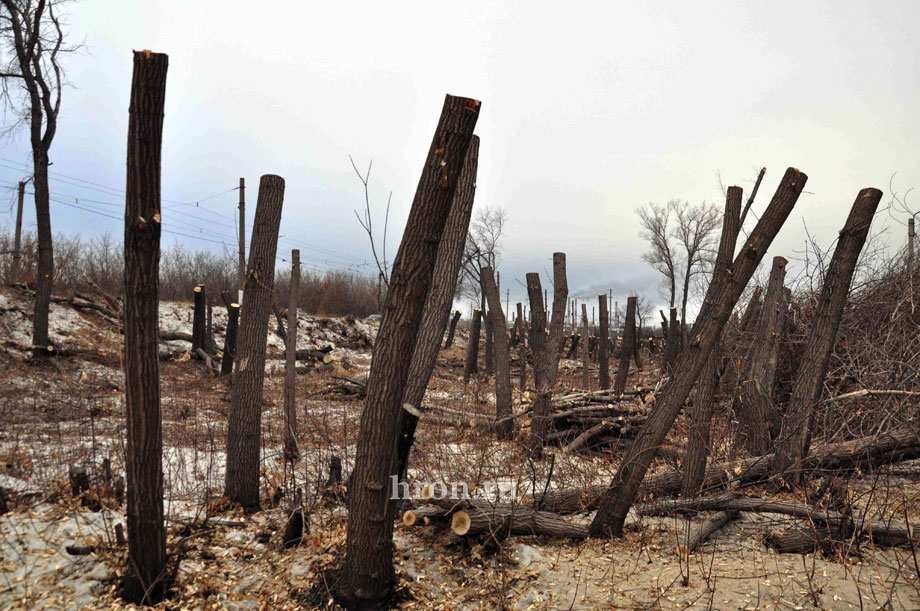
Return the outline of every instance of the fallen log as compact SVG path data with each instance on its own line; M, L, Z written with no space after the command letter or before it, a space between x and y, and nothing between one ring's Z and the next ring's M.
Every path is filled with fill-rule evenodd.
M829 444L812 452L802 461L802 470L806 472L823 471L843 471L864 470L889 464L920 458L920 433L909 430L900 430L846 442ZM770 477L772 453L732 463L719 463L707 468L703 483L703 490L714 490L734 482L741 486L762 482ZM549 491L532 499L533 504L542 506L545 510L561 514L574 513L596 509L601 495L609 488L602 484L579 489ZM678 471L670 471L649 476L644 479L639 488L639 498L658 498L674 496L679 493L682 483L682 474Z
M511 503L490 503L482 501L468 500L435 499L423 490L422 496L427 502L447 511L452 520L451 528L454 533L460 536L474 536L489 533L493 535L546 536L558 538L585 539L588 535L587 525L573 524L557 514L538 510L531 506Z

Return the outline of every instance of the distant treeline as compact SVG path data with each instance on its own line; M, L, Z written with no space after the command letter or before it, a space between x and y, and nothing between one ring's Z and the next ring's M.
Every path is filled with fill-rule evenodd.
M94 285L109 295L116 296L121 293L123 284L123 251L121 242L106 234L86 240L76 236L59 234L54 236L55 293L92 291ZM164 300L191 300L193 287L204 284L211 299L220 302L220 291L237 289L238 254L229 252L191 251L178 245L162 252L160 261L159 288L160 298ZM304 311L315 314L362 317L377 312L377 280L370 277L339 270L317 271L302 269L299 302ZM36 242L34 233L23 235L19 280L34 288ZM0 235L0 278L4 284L9 284L14 240L8 231ZM288 303L286 293L290 271L288 267L277 272L275 286L276 302L283 307Z

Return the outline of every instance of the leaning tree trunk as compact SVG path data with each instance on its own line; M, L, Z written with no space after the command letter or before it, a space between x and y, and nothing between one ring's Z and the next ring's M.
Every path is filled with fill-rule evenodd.
M783 285L787 260L778 255L773 260L768 286L754 338L750 346L743 371L743 376L735 392L734 401L734 411L738 414L741 426L741 433L745 448L751 455L758 456L769 451L772 443L769 422L772 418L772 385L768 387L765 379L767 368L772 352L777 349L779 340L776 330L784 289Z
M222 356L220 376L231 375L233 369L240 305L233 300L232 295L229 291L224 291L221 295L227 311L228 320L225 335L225 339L224 348Z
M127 517L129 568L124 581L124 599L135 604L155 604L162 599L166 564L166 539L163 502L162 441L158 360L158 275L161 231L160 198L161 146L168 56L147 51L135 52L129 114L124 249L124 326L125 346L124 355L127 432L126 461L127 499Z
M674 374L661 395L655 402L649 417L629 450L603 499L591 526L591 535L597 537L622 536L625 518L638 493L640 485L651 463L684 404L705 363L718 341L722 330L744 288L797 201L807 179L804 174L793 168L788 168L773 199L750 236L748 241L733 263L727 282L709 288L692 334L693 340L684 349Z
M608 349L609 335L607 294L603 293L598 295L599 303L599 320L598 345L597 353L599 372L599 389L604 390L609 389L610 383L609 372Z
M478 308L474 310L470 330L469 337L466 349L466 358L464 372L464 382L468 383L470 378L474 373L478 373L478 360L479 344L481 332L482 316L483 314L481 309Z
M237 363L231 391L231 402L228 419L227 462L225 477L225 495L248 511L259 510L259 479L261 421L266 348L269 319L271 310L278 236L285 188L285 179L275 175L265 175L261 177L252 234L237 345Z
M614 394L622 394L624 391L631 359L635 350L636 336L635 315L637 304L637 298L633 296L628 297L624 332L620 348L619 364L614 384ZM675 326L672 320L672 327Z
M288 291L288 303L286 341L286 359L284 389L284 414L283 455L286 462L295 462L299 457L297 438L296 397L296 368L297 334L298 322L297 318L300 277L300 253L299 249L292 249L292 265Z
M462 316L462 312L458 309L454 314L450 321L448 333L444 346L445 349L448 349L452 346L455 334L457 324Z
M718 383L718 360L719 348L718 343L707 360L695 388L691 412L691 427L684 465L682 495L686 497L694 497L700 492L710 450L710 431L715 393ZM742 197L742 189L734 186L728 188L722 226L721 237L711 282L715 284L724 283L733 257L740 228L740 220Z
M53 354L54 350L49 334L49 313L54 274L54 264L50 209L50 197L48 179L48 169L49 161L47 151L43 146L36 147L33 141L33 187L36 210L37 244L36 290L33 317L33 328L32 347L34 356L47 356Z
M772 466L773 473L782 476L788 485L797 485L800 480L800 464L808 449L815 406L820 396L829 360L835 343L840 321L860 252L868 235L870 225L882 195L879 189L867 188L860 191L852 207L844 227L840 232L837 246L828 268L813 324L785 414Z
M439 246L479 112L479 101L447 95L436 132L426 160L393 269L383 315L374 350L349 493L349 511L346 554L337 592L340 599L347 607L364 608L378 606L393 593L395 583L392 537L394 506L389 502L390 478L396 465L399 424L406 384L416 343L418 330L431 283Z
M473 207L478 166L479 138L474 135L468 148L437 254L430 291L425 303L403 401L404 405L410 405L416 411L420 410L429 381L436 364L441 339L452 304ZM418 414L403 410L400 414L400 432L396 473L403 481L408 465L409 456L419 418ZM452 343L455 327L462 313L458 309L453 316L447 341Z
M488 302L490 315L494 321L493 328L495 368L496 419L500 422L497 426L497 434L500 439L510 439L513 432L513 421L509 418L512 414L512 387L511 383L509 341L505 315L501 307L501 299L494 279L492 267L482 267L480 275Z

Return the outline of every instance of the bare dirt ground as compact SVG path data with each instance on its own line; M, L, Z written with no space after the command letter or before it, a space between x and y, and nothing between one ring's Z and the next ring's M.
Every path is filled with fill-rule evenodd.
M174 609L268 609L333 607L322 594L322 575L344 549L346 512L340 501L323 494L331 456L339 456L350 473L362 402L318 393L338 376L362 378L370 366L370 348L363 345L376 331L372 322L301 316L299 349L335 344L329 363L308 367L297 382L301 458L294 473L286 473L281 460L282 341L270 332L263 424L264 511L248 517L220 505L229 392L226 380L211 376L199 361L183 358L184 342L168 342L161 365L165 489L170 549L177 574L173 597L160 607ZM763 544L764 534L797 524L790 518L769 514L745 514L692 555L680 552L689 518L631 518L625 538L612 541L573 541L511 536L497 549L493 542L459 537L440 526L396 526L394 557L405 595L404 609L812 609L920 609L920 572L916 549L851 548L827 554L779 555ZM52 304L52 340L73 354L34 362L21 349L29 343L31 301L16 289L0 289L0 485L10 491L11 510L0 518L0 609L118 609L117 584L125 565L125 549L116 543L115 526L124 522L124 508L110 498L95 497L106 457L115 477L124 473L124 405L118 328L92 312L78 311L65 304ZM422 418L409 476L410 483L463 482L473 491L513 490L519 495L546 487L567 488L610 481L618 465L616 451L574 456L555 451L555 458L533 463L522 457L515 443L494 441L494 436L462 419L432 418ZM920 517L920 486L908 476L879 472L852 479L846 489L855 507L884 519ZM454 348L443 352L425 401L428 405L474 414L491 415L492 387L483 376L466 385L462 381L463 332ZM310 531L300 546L282 550L279 533L289 514L291 489L304 488ZM161 330L191 331L191 305L165 302L161 307ZM70 468L86 466L94 485L90 492L74 499L67 479ZM726 442L730 427L723 422L714 437L720 459L736 458ZM580 384L576 363L563 360L562 389ZM630 383L654 387L659 372L649 363ZM223 308L214 308L217 344L223 344ZM655 470L676 469L678 460L672 456L657 460ZM91 554L71 555L67 546L95 546ZM681 447L687 429L679 425L670 441ZM589 522L591 514L571 516L572 521ZM516 392L515 410L525 396Z

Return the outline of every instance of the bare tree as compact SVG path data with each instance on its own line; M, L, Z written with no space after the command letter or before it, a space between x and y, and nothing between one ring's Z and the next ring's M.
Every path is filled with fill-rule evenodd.
M34 309L32 342L35 354L49 354L53 351L48 332L48 319L54 272L54 266L48 182L49 151L56 132L64 75L60 62L62 55L77 50L80 46L69 46L64 43L65 36L59 10L65 0L0 0L0 58L9 58L0 68L0 97L5 108L17 111L18 116L8 130L12 130L23 124L28 124L33 160L33 186L36 210L38 246L36 295Z
M672 208L670 203L665 206L651 202L646 207L637 209L642 227L641 236L649 242L651 249L643 255L643 259L651 265L657 271L663 275L669 296L669 306L674 308L676 300L677 272L678 268L677 251L672 235L671 216Z
M703 202L697 205L673 201L668 205L673 207L677 223L673 235L683 252L683 280L681 310L680 315L682 333L686 332L687 305L693 283L697 275L706 273L714 260L716 232L720 227L721 218L718 208L710 202Z
M460 271L460 282L458 288L459 294L474 298L480 303L480 307L485 309L486 303L480 272L483 267L489 267L496 270L501 250L500 241L504 233L504 228L507 221L507 213L502 207L484 207L477 211L472 222L468 233Z
M378 253L374 235L369 189L370 176L372 168L373 160L369 162L366 172L362 175L350 154L349 159L356 174L363 185L365 206L363 216L354 210L355 215L363 230L367 233L372 253L378 272L378 284L377 307L379 312L382 305L382 299L380 285L384 285L389 289L389 265L386 247L389 214L392 198L392 190L389 194L384 218L384 223L381 247Z

